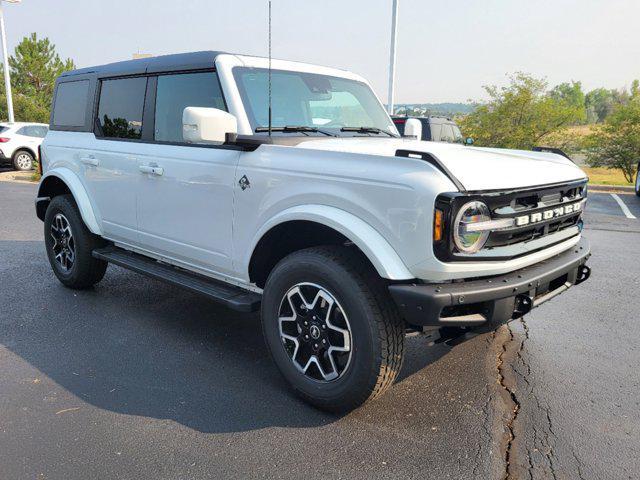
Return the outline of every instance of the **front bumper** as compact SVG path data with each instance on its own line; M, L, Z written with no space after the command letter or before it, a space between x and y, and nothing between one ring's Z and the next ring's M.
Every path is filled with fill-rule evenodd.
M408 324L419 326L496 326L509 320L520 317L535 307L589 278L591 269L585 265L590 255L590 244L584 237L574 247L544 261L503 275L460 282L436 284L394 284L389 286L391 295Z

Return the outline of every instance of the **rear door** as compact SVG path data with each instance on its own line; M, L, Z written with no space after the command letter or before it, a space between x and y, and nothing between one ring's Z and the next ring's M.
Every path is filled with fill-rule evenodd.
M105 237L129 245L138 245L136 206L136 196L140 173L137 158L146 151L142 137L144 104L147 85L147 76L132 77L103 79L100 81L97 113L94 121L95 135L88 150L82 152L79 159L86 187L97 208L101 221Z
M239 156L239 150L223 146L186 144L182 136L182 117L185 107L194 106L226 109L217 74L213 71L167 73L150 79L150 88L147 95L148 102L155 103L153 110L153 138L145 155L138 158L139 167L148 172L139 174L137 212L141 244L147 249L158 255L214 273L225 274L231 273L233 196L234 178Z

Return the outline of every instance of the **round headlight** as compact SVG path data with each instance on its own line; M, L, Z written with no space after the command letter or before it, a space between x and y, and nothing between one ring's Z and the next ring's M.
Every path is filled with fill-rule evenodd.
M489 208L484 203L477 201L473 201L463 205L456 216L453 228L453 234L455 246L460 252L467 253L476 253L483 247L486 242L489 235L489 231L474 231L470 226L476 223L490 221L491 219Z

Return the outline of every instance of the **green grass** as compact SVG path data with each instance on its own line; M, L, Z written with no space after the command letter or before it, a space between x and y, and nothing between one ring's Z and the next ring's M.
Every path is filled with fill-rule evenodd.
M633 184L626 181L621 171L612 169L588 167L581 167L589 177L589 184L622 186L632 186Z

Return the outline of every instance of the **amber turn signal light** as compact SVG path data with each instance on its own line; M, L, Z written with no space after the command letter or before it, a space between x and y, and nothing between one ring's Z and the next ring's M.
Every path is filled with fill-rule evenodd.
M443 218L443 213L441 210L435 209L434 214L433 238L434 242L440 242L443 238L444 223Z

